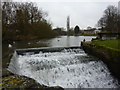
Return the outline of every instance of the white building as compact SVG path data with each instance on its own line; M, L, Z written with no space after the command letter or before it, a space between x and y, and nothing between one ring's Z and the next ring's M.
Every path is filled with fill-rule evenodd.
M101 32L101 30L94 30L94 33L97 34Z

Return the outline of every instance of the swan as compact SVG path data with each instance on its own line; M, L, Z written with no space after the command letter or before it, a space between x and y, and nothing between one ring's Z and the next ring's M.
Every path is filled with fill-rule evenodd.
M12 45L10 44L7 45L9 46L7 47L12 48Z
M32 43L28 42L28 46L29 45Z

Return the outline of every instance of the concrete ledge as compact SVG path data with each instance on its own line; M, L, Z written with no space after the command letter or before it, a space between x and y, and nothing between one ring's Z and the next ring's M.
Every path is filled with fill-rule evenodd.
M24 53L30 52L36 54L40 52L40 51L44 53L45 52L59 52L65 49L71 49L82 48L78 46L73 46L75 47L51 47L37 48L33 48L19 49L14 50L16 51L18 55L24 55Z

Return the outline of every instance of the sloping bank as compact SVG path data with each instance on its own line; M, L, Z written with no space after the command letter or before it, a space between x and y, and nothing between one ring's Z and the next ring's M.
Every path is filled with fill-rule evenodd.
M0 89L4 89L2 90L6 89L10 89L14 90L19 89L25 90L28 89L26 90L33 88L34 89L35 88L39 88L41 90L65 90L61 87L57 86L53 87L49 87L42 84L40 84L31 78L25 77L27 76L22 76L15 74L12 73L8 71L7 70L5 74L4 72L4 76L3 74L1 78L0 76L0 80L2 80L2 82L0 82Z
M116 45L113 46L117 48L112 48L108 46L107 48L104 44L100 44L102 45L95 43L98 41L92 41L90 42L81 42L81 45L85 52L92 55L97 57L101 59L102 61L103 59L103 61L107 66L112 74L119 79L120 82L120 49L118 44L117 46L118 42L117 41ZM106 44L111 45L109 43ZM110 43L114 44L111 42L110 42Z

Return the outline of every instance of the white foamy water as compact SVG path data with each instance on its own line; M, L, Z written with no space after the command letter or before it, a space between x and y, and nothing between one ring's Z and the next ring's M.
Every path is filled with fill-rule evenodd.
M48 52L44 53L40 52L39 54L34 54L30 55L28 52L26 55L19 55L15 57L16 59L11 60L8 70L14 73L21 75L27 76L34 79L38 82L44 84L48 86L60 86L64 88L116 88L119 86L117 80L115 79L111 76L109 71L105 65L102 61L98 61L97 58L91 57L93 56L88 56L83 50L79 49L64 49L63 51L59 52Z

